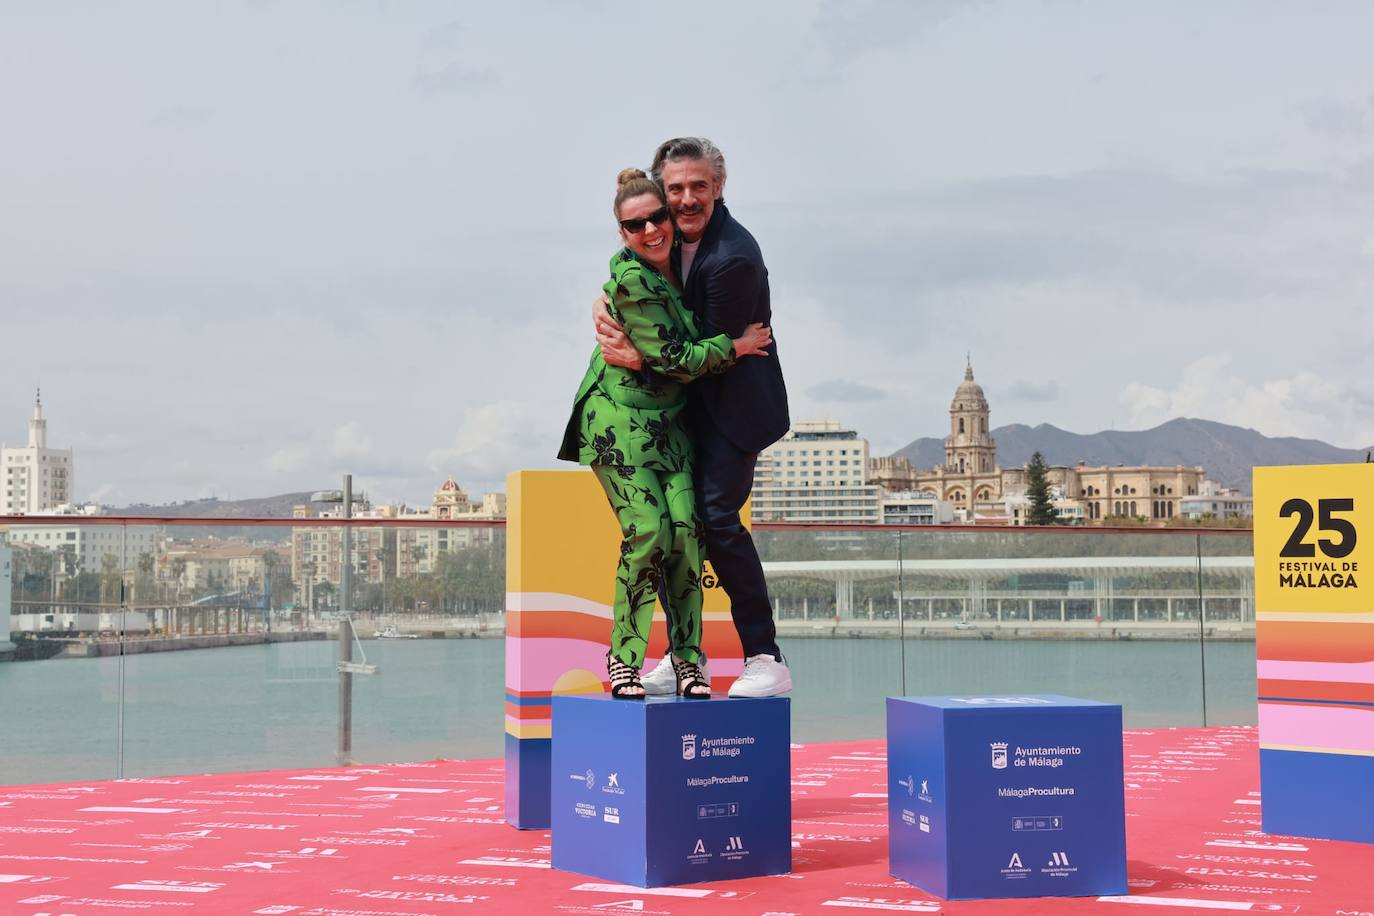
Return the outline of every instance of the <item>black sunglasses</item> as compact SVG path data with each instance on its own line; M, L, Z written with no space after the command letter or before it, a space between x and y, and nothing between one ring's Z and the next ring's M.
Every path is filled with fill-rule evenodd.
M638 234L644 231L648 223L660 225L668 221L671 212L666 205L654 211L644 218L623 219L618 221L622 229L632 234Z

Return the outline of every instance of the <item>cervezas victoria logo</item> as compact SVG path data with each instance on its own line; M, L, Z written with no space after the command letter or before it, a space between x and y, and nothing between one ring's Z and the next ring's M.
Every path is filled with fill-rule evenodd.
M991 762L992 768L997 770L1006 769L1008 765L1008 757L1007 753L1008 745L1006 742L992 742L990 746L991 748Z
M682 759L687 760L691 760L695 759L697 750L697 736L694 734L684 734L682 737Z

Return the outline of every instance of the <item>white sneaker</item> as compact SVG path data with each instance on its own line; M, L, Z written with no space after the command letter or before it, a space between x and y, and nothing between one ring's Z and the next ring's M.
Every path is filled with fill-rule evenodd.
M762 654L748 657L743 671L730 687L728 693L729 697L740 698L773 697L790 692L793 686L789 668L769 654Z
M671 660L671 654L667 653L662 659L648 674L642 676L641 681L648 696L671 696L677 694L677 679ZM705 680L709 683L710 677L706 660L704 655L699 665Z

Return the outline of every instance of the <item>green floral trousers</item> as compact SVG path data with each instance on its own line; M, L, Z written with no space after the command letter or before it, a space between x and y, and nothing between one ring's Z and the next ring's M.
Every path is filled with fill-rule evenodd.
M661 586L672 609L670 633L671 651L679 658L696 664L701 658L702 608L701 570L704 558L703 531L697 515L691 470L672 472L625 466L592 465L621 527L623 536L617 568L610 651L623 662L637 669L643 666L655 602Z

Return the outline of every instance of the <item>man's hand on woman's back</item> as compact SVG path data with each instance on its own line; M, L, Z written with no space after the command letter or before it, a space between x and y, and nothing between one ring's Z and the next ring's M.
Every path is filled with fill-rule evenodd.
M636 370L643 366L643 355L635 348L621 326L611 316L609 310L609 302L603 292L593 303L593 317L597 344L601 350L604 361L609 365Z

